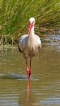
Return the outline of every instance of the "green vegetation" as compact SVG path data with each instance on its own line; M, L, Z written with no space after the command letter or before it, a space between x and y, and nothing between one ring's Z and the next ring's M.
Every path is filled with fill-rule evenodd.
M48 30L58 28L56 29L60 28L60 0L52 0L54 1L50 0L0 0L0 36L3 35L3 37L8 38L8 40L10 36L12 39L16 39L20 36L25 33L27 33L28 27L28 21L31 16L36 18L36 30L37 34L39 30L39 33L42 29L42 33L45 29L45 31Z

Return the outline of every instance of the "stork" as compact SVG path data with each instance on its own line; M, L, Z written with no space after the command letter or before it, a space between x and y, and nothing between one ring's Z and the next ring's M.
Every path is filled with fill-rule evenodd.
M30 22L28 30L28 34L23 35L20 37L18 46L19 50L23 55L24 58L26 62L26 72L27 70L28 79L30 79L31 71L31 64L32 56L33 58L36 54L41 48L41 41L39 36L34 33L34 32L35 18L31 17L29 20L29 24ZM28 64L27 59L30 58L30 68L28 68Z

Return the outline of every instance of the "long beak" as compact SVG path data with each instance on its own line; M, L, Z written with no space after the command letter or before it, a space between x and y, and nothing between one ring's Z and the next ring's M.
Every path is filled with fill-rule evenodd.
M33 26L33 23L30 23L28 30L28 34L29 34Z

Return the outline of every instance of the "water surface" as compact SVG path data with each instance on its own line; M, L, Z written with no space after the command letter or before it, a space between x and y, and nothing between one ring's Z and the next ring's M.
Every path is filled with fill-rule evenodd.
M26 73L25 62L25 61L22 56L22 54L20 54L17 47L13 48L14 49L8 48L6 49L8 50L1 51L0 49L0 106L60 106L60 45L54 42L55 43L46 43L42 45L42 49L41 50L32 60L32 71L31 80L29 83L28 81ZM28 61L29 63L29 60Z

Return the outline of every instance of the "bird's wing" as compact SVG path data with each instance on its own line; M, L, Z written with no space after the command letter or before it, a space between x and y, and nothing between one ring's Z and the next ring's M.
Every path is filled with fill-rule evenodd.
M24 48L25 48L27 39L28 39L28 34L24 34L26 35L22 35L20 38L19 43L19 47L22 52Z
M41 49L41 41L39 36L37 35L35 35L35 39L38 46L40 46Z
M28 34L24 34L26 35L22 35L20 38L20 40L22 40L26 38L27 36L28 38Z

